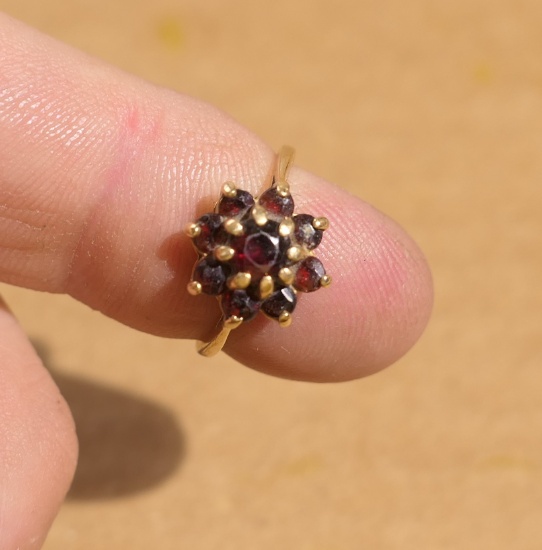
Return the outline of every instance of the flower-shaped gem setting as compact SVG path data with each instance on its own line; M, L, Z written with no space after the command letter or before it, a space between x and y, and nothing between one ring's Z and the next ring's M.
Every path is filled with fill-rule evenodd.
M233 183L224 183L220 199L213 212L202 216L188 227L187 231L199 256L187 289L193 295L205 294L218 296L225 323L233 328L254 318L260 311L283 326L289 326L297 303L298 292L312 292L329 285L331 280L322 263L314 254L329 224L326 218L303 214L294 215L294 203L287 183L278 181L256 199L247 191L237 189Z

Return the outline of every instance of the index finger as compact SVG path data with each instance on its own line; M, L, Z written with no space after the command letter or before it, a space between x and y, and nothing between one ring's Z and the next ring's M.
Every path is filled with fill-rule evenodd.
M44 291L67 293L110 316L137 329L168 337L204 338L216 324L220 312L212 298L189 296L185 290L195 258L191 245L181 233L183 226L211 208L223 183L230 180L256 195L261 191L275 155L259 138L214 108L190 98L148 85L80 54L3 16L0 20L0 206L0 280ZM293 326L285 330L262 318L233 331L225 351L253 368L281 376L309 380L344 380L370 373L393 362L411 347L426 325L431 306L432 289L428 268L416 245L396 224L357 198L295 167L290 178L298 210L327 216L332 224L318 252L335 281L332 287L300 301Z

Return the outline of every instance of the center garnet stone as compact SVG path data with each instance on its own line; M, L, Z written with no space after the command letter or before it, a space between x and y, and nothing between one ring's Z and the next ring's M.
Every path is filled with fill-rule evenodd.
M279 240L278 236L273 236L264 232L260 232L246 237L243 251L245 259L260 270L265 272L275 265L279 252Z
M284 247L284 239L279 236L278 231L278 223L270 221L261 228L252 222L248 222L245 227L245 235L238 238L231 244L236 251L236 256L239 270L251 272L255 275L254 271L262 273L267 273L281 261L281 251Z

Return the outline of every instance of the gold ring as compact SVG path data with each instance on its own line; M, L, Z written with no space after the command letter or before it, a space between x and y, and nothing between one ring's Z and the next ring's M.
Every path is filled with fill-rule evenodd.
M307 214L294 214L294 202L290 192L288 173L294 157L294 149L285 145L278 154L271 186L255 199L248 191L237 189L233 181L223 184L220 198L213 212L204 215L189 225L186 231L199 255L187 288L191 295L205 294L218 296L222 313L221 328L211 341L198 343L198 353L208 357L217 354L225 344L230 331L251 320L260 312L279 323L283 327L290 326L297 301L298 292L311 292L330 285L331 280L322 263L314 254L329 224L328 219Z

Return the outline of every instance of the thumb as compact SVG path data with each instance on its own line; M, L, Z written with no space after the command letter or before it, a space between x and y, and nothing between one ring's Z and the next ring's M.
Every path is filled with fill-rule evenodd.
M0 299L0 538L0 549L39 549L69 487L74 472L77 455L77 443L72 417L62 396L11 313Z

